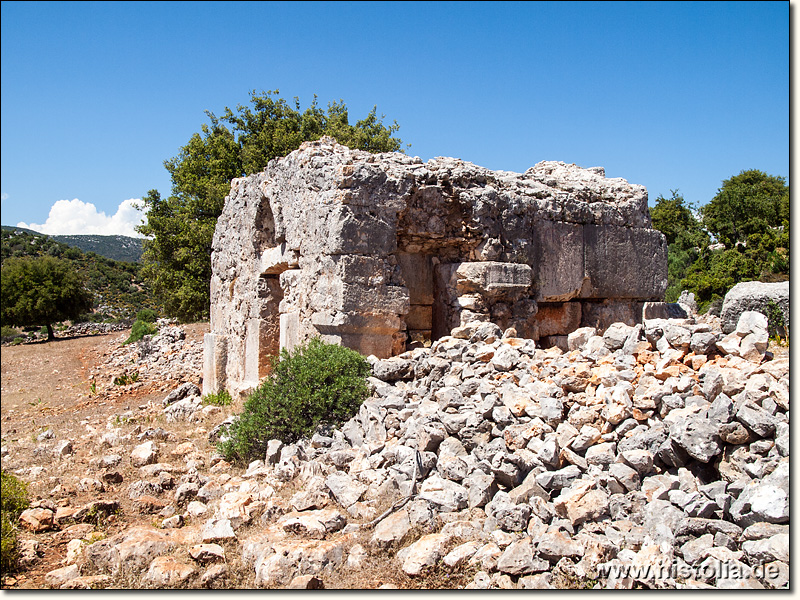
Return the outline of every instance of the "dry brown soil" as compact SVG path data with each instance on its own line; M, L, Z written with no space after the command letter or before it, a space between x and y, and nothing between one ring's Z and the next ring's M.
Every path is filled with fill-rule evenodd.
M69 439L75 446L75 455L55 465L52 455L45 459L32 455L25 458L23 466L44 466L49 468L43 482L29 482L30 499L48 501L58 506L78 507L97 499L119 499L123 507L120 515L103 524L102 535L110 535L140 521L150 523L153 515L140 515L129 507L127 497L121 491L131 480L123 462L119 469L126 480L115 489L111 485L102 495L70 489L68 494L51 496L48 492L58 480L65 482L88 476L97 477L92 461L98 458L96 447L87 433L96 430L98 436L106 431L107 422L131 409L137 414L146 414L139 408L160 400L180 382L146 380L124 387L109 385L114 372L101 373L93 394L89 372L105 362L107 358L131 334L129 330L109 334L59 339L53 341L2 347L0 354L2 365L0 427L4 447L37 446L36 436L47 428L55 432L55 441ZM60 539L52 531L38 534L22 531L21 538L38 540L45 555L36 565L3 581L3 588L45 588L44 573L62 566L67 539ZM187 341L200 341L209 329L208 322L183 325ZM137 423L134 418L123 426L124 433L130 433ZM160 423L148 423L142 417L140 427L160 427ZM14 459L14 468L20 468L19 456Z

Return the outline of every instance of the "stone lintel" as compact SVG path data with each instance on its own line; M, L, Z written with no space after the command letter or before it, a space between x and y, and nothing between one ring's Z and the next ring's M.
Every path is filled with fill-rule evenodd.
M288 249L285 242L278 246L264 250L260 259L260 270L262 274L279 274L289 269L294 269L298 267L298 254L296 250Z
M489 297L504 297L524 292L532 285L532 268L527 264L486 261L460 263L456 270L457 290L459 296L472 293L477 293Z

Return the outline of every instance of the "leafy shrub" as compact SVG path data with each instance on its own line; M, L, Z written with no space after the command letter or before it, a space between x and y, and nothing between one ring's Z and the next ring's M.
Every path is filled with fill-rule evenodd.
M206 405L225 406L232 404L232 398L227 390L223 390L218 393L214 394L208 394L202 397L202 404Z
M157 314L154 310L149 308L146 308L139 311L136 315L136 320L149 323L155 323L157 318Z
M269 439L279 439L288 444L312 434L320 424L339 425L354 415L369 393L366 380L372 369L360 354L347 348L326 343L318 339L313 339L297 349L293 355L282 349L280 361L273 363L273 372L246 400L243 413L228 427L226 439L217 446L227 459L246 463L265 454Z
M125 345L141 340L146 335L154 335L157 331L157 327L153 324L149 322L140 320L137 319L133 324L129 338L122 344Z
M2 536L0 540L0 573L4 574L14 569L16 565L17 555L17 520L19 515L28 505L27 488L24 482L5 472L0 472L0 517L2 521Z
M767 301L766 313L767 313L769 333L770 337L774 337L780 340L782 337L788 337L788 333L786 331L785 321L783 312L779 305L770 298Z
M139 375L138 371L131 374L129 374L126 372L114 378L113 383L118 386L123 386L128 385L134 383L138 381Z
M21 333L15 328L9 326L5 326L0 327L0 337L5 338L15 337Z

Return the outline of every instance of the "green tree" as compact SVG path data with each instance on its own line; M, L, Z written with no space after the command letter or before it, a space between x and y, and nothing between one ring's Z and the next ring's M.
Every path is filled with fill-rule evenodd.
M295 97L293 106L277 96L278 90L250 94L250 106L238 105L235 111L227 107L221 118L207 111L210 124L202 124L201 133L195 133L177 156L164 162L172 181L172 194L164 200L157 190L150 190L143 200L143 209L147 209L146 222L137 230L151 239L144 241L143 273L162 302L167 313L185 321L208 317L210 307L211 245L215 226L230 188L231 179L255 173L263 169L271 159L284 156L299 147L302 142L316 140L328 134L347 146L372 152L399 151L403 141L393 136L399 128L396 122L386 127L374 108L366 117L352 125L344 102L332 102L326 112L318 106L316 96L308 108L301 111L299 100Z
M703 231L701 223L695 216L693 208L677 190L671 190L671 198L666 198L659 196L654 207L650 209L651 220L654 228L659 230L666 236L668 246L682 240L698 246L708 242L707 236Z
M694 293L701 311L714 299L721 298L736 284L743 281L749 281L757 279L759 275L759 265L749 254L743 246L732 249L716 252L705 250L700 256L687 270L686 276L681 283L682 287Z
M703 223L706 229L728 248L745 241L751 234L763 234L770 228L782 226L784 220L788 226L789 210L789 190L784 177L770 175L758 170L743 170L737 175L725 180L713 199L702 208Z
M665 300L669 302L676 301L682 290L682 281L686 275L689 268L697 259L702 249L706 247L710 241L701 224L695 216L692 208L685 200L678 190L671 190L671 198L658 197L655 205L650 211L653 226L665 235L668 245L668 285L665 295Z
M21 326L46 325L48 333L48 341L54 338L52 323L75 318L92 308L93 300L91 294L85 289L83 279L69 262L49 256L33 258L10 258L4 261L2 266L0 287L2 294L1 318L3 325Z

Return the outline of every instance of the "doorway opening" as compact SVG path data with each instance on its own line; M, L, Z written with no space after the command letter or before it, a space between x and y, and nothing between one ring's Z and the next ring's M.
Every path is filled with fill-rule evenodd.
M407 339L406 344L407 349L430 346L432 342L449 333L445 331L446 307L441 305L443 294L439 293L437 287L436 267L439 261L435 256L429 254L397 253L397 258L405 284L409 291L410 310L405 319Z
M265 274L260 277L258 285L258 293L260 308L260 313L258 353L258 374L259 380L271 373L272 358L280 355L280 304L284 295L280 283L280 274Z

